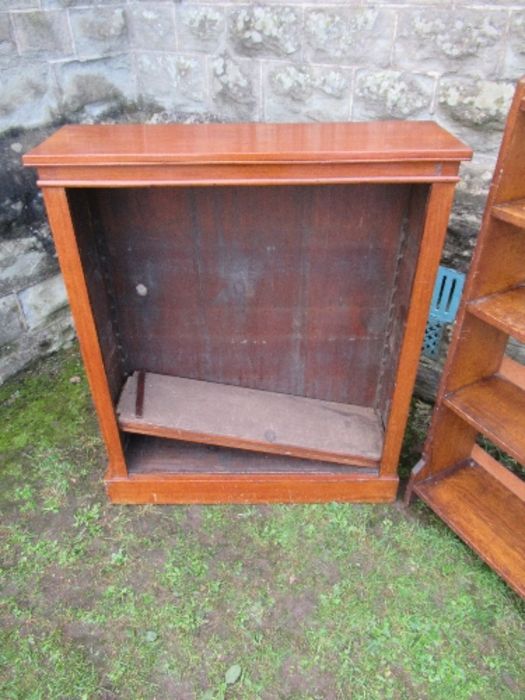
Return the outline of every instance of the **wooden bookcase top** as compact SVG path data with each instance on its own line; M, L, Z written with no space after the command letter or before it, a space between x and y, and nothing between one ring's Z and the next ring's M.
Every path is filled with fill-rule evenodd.
M458 161L472 157L472 150L434 122L386 121L385 122L292 124L245 123L237 124L105 125L66 125L23 157L28 166L154 164L161 165L183 163L287 163L292 162L341 163L417 161Z

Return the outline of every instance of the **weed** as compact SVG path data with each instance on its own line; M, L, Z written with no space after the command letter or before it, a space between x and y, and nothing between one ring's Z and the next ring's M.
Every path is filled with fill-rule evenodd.
M101 507L99 503L93 503L95 504L83 506L77 510L74 516L74 523L75 527L80 529L82 535L86 535L93 538L99 536L101 533L102 529L99 522L101 513Z

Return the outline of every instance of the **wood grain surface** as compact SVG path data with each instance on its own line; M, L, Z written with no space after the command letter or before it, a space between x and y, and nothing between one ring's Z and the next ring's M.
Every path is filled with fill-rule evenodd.
M478 430L485 435L511 456L521 463L525 463L525 392L514 384L497 376L493 376L471 384L445 396L444 403Z
M518 83L509 114L478 238L440 387L430 429L419 466L412 474L407 491L407 501L413 489L476 551L521 595L525 598L525 484L475 444L480 433L524 466L525 462L525 368L505 355L509 336L525 339L524 289L525 283L525 235L521 227L525 192L525 114L521 108L525 94L525 78Z
M515 589L521 596L525 596L525 521L523 517L525 503L481 466L472 460L440 478L426 480L416 486L416 492L447 524Z
M502 203L493 207L492 212L493 216L501 220L521 228L525 228L525 199L521 199L515 201Z
M392 122L347 124L243 124L67 126L24 157L25 164L37 167L71 300L81 346L109 453L108 493L115 502L250 502L387 501L395 498L397 463L436 271L460 161L471 157L471 150L433 122ZM118 425L115 405L125 377L144 370L144 392L133 392L131 379L125 386ZM202 462L211 441L223 446L219 465ZM236 474L248 451L252 451L253 469ZM171 437L169 450L152 441ZM181 437L195 446L181 449ZM135 474L126 476L131 463Z
M522 342L525 342L525 285L517 288L506 291L486 297L470 301L467 306L468 311L483 320L493 325L507 334L514 337Z
M258 452L135 434L128 434L126 442L126 458L130 476L161 474L174 476L182 474L252 474L282 474L286 475L311 474L337 475L352 474L363 476L378 477L378 468L337 464L295 457Z
M127 372L142 368L154 373L198 379L339 402L373 406L386 340L390 299L396 278L398 248L412 188L407 185L357 185L353 186L238 188L151 188L96 191L95 205L103 219L115 305L116 322L127 357ZM396 282L411 289L415 263L413 255ZM406 296L398 303L397 326L403 331L409 302ZM416 253L422 230L412 230Z
M379 417L372 408L336 403L195 380L146 373L142 417L135 414L138 373L134 373L125 384L118 406L119 424L126 431L245 449L356 465L371 466L377 465L381 457L383 436Z
M397 477L379 478L368 475L342 474L335 475L302 473L292 474L204 474L155 475L137 475L122 479L114 478L106 480L106 489L112 502L126 504L200 504L245 503L249 504L342 502L381 503L395 501L398 484Z
M416 122L391 121L383 122L276 124L254 123L218 124L122 125L71 125L63 127L44 142L24 156L24 164L34 166L57 164L81 165L158 164L182 163L289 162L354 162L420 160L456 161L471 157L471 149L433 122Z

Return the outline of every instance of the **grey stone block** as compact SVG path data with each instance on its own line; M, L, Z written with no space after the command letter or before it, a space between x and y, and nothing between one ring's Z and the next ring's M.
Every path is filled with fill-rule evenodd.
M345 69L293 64L283 65L266 66L265 87L265 120L281 122L288 121L348 121L350 114L350 100L351 72Z
M437 113L440 121L477 151L496 153L500 145L501 135L514 92L514 83L502 81L477 80L466 78L442 78L438 90L438 108Z
M12 55L16 53L16 46L12 35L9 16L7 13L0 13L0 61L3 57Z
M475 154L473 160L462 164L460 172L460 179L457 185L454 206L451 213L450 226L455 229L462 231L466 235L475 236L479 230L480 224L494 169L494 159L486 156Z
M476 0L476 2L470 2L470 0L456 0L457 5L461 4L465 4L469 5L474 4L477 6L479 5L496 6L500 5L506 7L519 5L523 5L523 0Z
M288 57L298 52L301 46L301 16L298 9L290 6L256 5L232 10L229 14L229 34L232 44L239 53L250 55L256 54L268 56L281 56Z
M521 364L525 365L525 345L517 341L510 337L507 346L506 352L511 358L515 360Z
M123 8L97 7L86 9L75 9L70 11L70 17L77 53L82 57L92 57L121 52L127 49L128 43L128 37L126 17Z
M152 99L166 108L187 109L202 111L205 107L206 94L204 58L184 55L147 53L138 53L136 57L136 64L138 91L141 96Z
M524 11L511 13L509 27L510 25L509 35L504 62L503 77L516 80L525 74L525 9Z
M256 96L259 92L258 79L258 72L253 61L245 59L234 60L227 52L213 59L212 66L212 97L214 106L223 116L245 120L253 119L257 112L257 100Z
M177 31L179 48L183 50L211 52L216 51L223 46L225 37L225 23L224 10L220 7L208 5L198 5L194 6L182 4L177 7Z
M0 241L0 296L17 291L42 280L57 271L57 263L54 257L45 252L41 244L33 237Z
M0 68L0 83L2 87L0 94L0 132L22 125L27 128L41 125L52 120L57 111L57 88L51 68L47 63L24 59L17 62L12 62L8 67Z
M45 54L51 57L58 57L69 55L73 52L73 45L65 11L38 11L13 13L12 18L17 44L21 54Z
M18 303L15 295L11 294L0 299L0 347L20 336L25 330L20 313Z
M58 312L52 322L47 326L24 333L0 348L0 384L24 368L38 358L52 353L63 347L70 346L75 337L75 333L73 327L69 310L65 308Z
M90 2L90 0L40 0L43 8L65 8L86 7L92 4L96 4L97 6L110 5L121 5L125 4L126 0L96 0L96 2Z
M40 9L40 4L39 0L0 0L0 10L19 10L36 9Z
M130 6L127 10L128 22L133 47L140 49L161 50L175 50L176 43L174 13L173 6L166 4L149 3Z
M58 274L50 278L19 292L18 296L27 325L31 330L44 324L59 310L67 305L67 296L61 274Z
M375 119L394 119L425 118L429 116L434 88L434 80L428 76L406 73L399 71L389 70L375 71L363 70L358 72L354 98L353 117L360 120Z
M395 24L395 13L391 10L380 10L375 7L358 7L327 10L320 8L312 9L307 11L305 23L306 47L306 57L313 61L322 62L341 62L371 66L386 67L389 63Z
M131 66L129 59L126 55L82 61L74 61L57 66L57 76L61 91L62 111L66 113L83 110L88 114L95 116L110 108L114 108L124 101L135 99L136 94Z
M466 73L470 71L489 77L497 75L498 67L498 58L501 52L507 21L506 13L501 11L490 12L473 9L454 9L430 8L428 9L412 9L400 12L398 32L395 47L395 64L403 68L420 71L425 70L434 70L442 72L456 70Z

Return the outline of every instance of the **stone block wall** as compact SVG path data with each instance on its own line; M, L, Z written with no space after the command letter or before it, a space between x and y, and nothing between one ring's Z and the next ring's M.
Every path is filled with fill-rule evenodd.
M73 337L65 297L33 175L20 168L20 154L63 122L252 120L281 121L394 119L434 119L475 148L475 159L463 168L444 259L445 264L465 269L476 233L515 81L525 72L525 0L398 0L369 2L365 0L231 2L183 0L0 0L0 151L3 166L0 175L0 382L38 355L52 351Z

